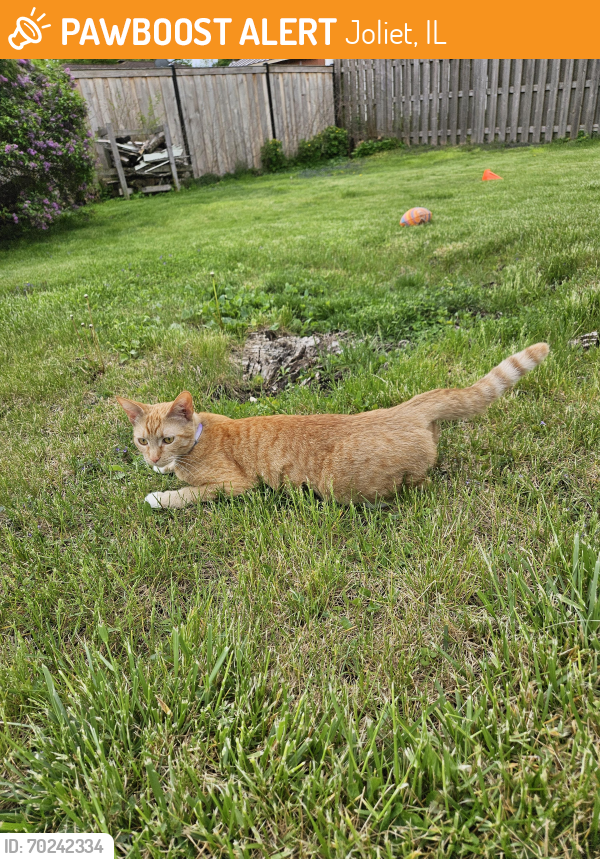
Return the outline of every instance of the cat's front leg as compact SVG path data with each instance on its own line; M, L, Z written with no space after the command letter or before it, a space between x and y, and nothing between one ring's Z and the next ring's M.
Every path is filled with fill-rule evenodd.
M233 496L238 495L252 488L255 481L242 475L230 481L227 485L223 483L207 483L197 486L188 486L175 490L150 493L144 500L154 508L181 508L194 503L198 500L203 501L212 501L221 493Z
M162 492L155 492L148 494L145 498L145 502L155 509L182 508L190 504L195 503L200 493L200 488L187 486L179 489ZM209 500L204 497L203 500Z

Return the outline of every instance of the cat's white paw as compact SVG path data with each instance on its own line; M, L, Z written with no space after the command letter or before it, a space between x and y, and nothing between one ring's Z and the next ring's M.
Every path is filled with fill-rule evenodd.
M145 503L149 504L151 508L156 509L161 509L162 505L159 499L159 493L149 493L145 498Z

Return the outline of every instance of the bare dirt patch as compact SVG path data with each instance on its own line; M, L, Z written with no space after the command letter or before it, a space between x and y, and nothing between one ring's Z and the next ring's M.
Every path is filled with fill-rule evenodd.
M250 333L244 346L241 360L244 382L251 383L262 379L262 388L270 393L277 393L287 386L290 381L294 382L309 370L317 370L314 378L318 381L317 375L326 354L341 354L343 340L348 336L344 333L315 334L302 337L289 334L279 335L274 331L268 330Z

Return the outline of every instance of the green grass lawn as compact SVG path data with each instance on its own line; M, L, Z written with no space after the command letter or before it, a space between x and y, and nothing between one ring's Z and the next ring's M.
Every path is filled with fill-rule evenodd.
M600 145L594 141L534 148L393 153L322 170L234 180L162 197L100 203L44 234L0 246L0 427L0 820L4 829L109 831L128 856L318 857L559 857L600 855L600 563L599 349L573 349L568 340L600 327ZM542 339L552 345L549 359L479 419L443 427L439 463L428 490L402 493L394 504L377 508L340 507L306 495L257 490L243 497L179 511L148 512L142 501L148 492L177 486L176 479L150 472L133 453L129 423L114 395L155 402L190 389L197 407L237 417L271 413L352 412L393 405L431 387L469 385L509 354ZM352 331L344 355L329 358L320 384L292 385L276 397L263 393L257 380L252 403L231 358L250 329L264 324L298 332ZM427 227L399 229L400 215L414 204L431 208L434 220ZM87 293L105 364L87 344ZM218 327L210 271L215 271L224 333ZM480 182L485 167L502 175L504 181Z

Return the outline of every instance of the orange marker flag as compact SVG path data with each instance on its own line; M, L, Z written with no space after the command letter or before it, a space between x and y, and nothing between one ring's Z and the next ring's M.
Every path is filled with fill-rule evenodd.
M491 170L487 169L483 172L482 181L492 180L497 179L501 179L503 178L491 171Z

